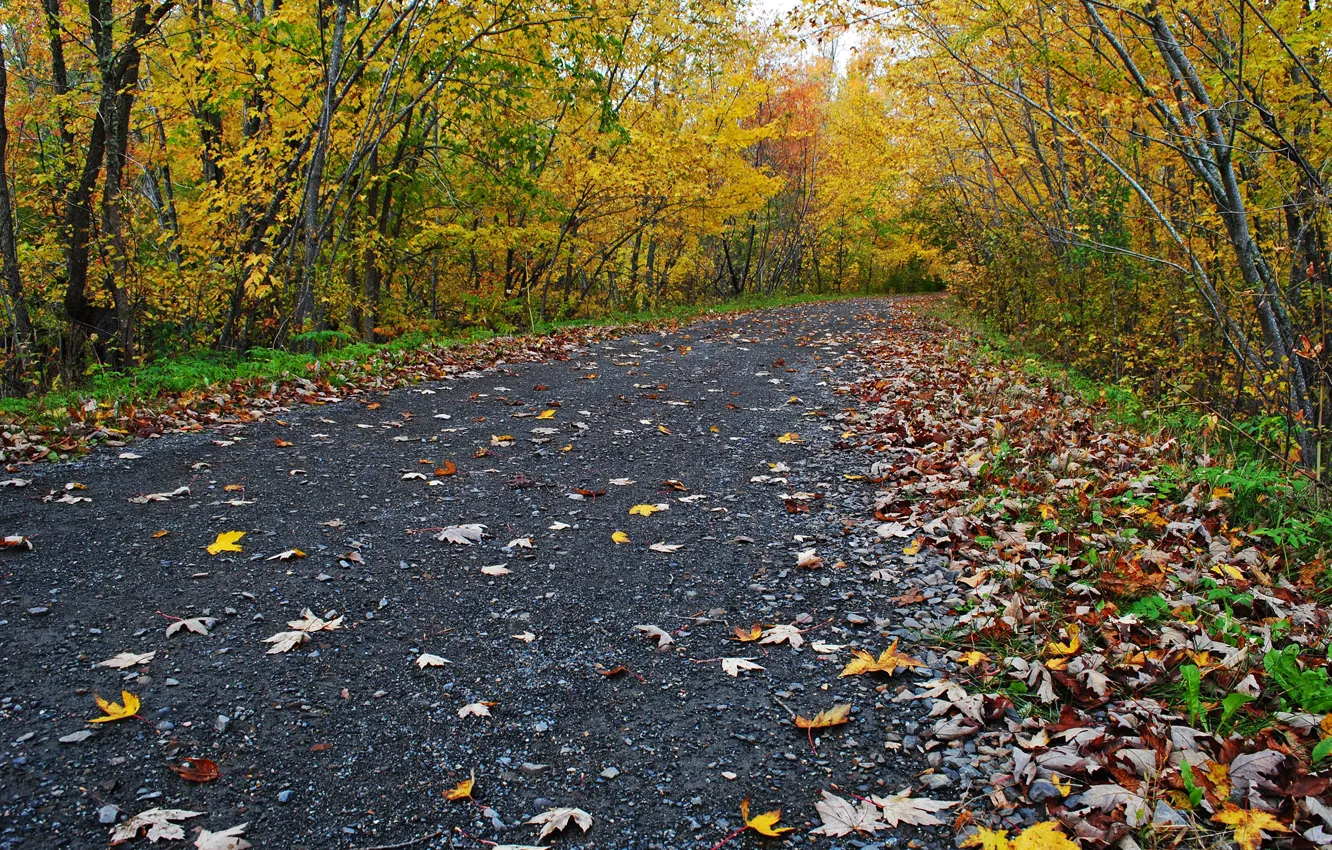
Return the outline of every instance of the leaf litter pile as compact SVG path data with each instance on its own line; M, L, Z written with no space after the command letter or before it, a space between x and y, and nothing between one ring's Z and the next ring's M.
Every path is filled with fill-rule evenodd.
M29 496L30 478L4 482L4 516L23 543L2 554L6 586L1 714L16 731L5 752L17 779L0 803L8 822L85 845L187 842L202 850L328 847L660 848L770 845L1053 850L1191 843L1328 845L1332 691L1326 676L1327 622L1311 591L1318 566L1289 563L1225 520L1229 493L1163 474L1182 452L1173 442L1118 430L1080 400L1008 363L978 358L973 341L897 302L848 302L704 323L681 333L560 349L553 365L455 374L446 382L319 408L273 407L244 428L159 443L150 462L122 456L79 474L48 465L49 496ZM529 402L504 385L539 378Z
M966 336L937 322L904 311L894 331L858 352L872 362L869 373L846 390L859 406L842 437L844 448L871 451L878 533L908 541L905 552L926 550L918 570L960 584L967 602L944 624L923 625L919 639L951 646L946 674L900 691L895 699L927 701L934 721L927 749L974 745L981 770L962 818L972 845L1002 850L1010 843L1002 816L1031 805L1086 847L1233 841L1250 850L1266 841L1299 848L1332 845L1332 691L1325 563L1290 560L1266 539L1228 520L1233 492L1171 473L1181 466L1210 466L1212 458L1187 456L1172 439L1123 430L1067 388L1026 373L1014 362L978 358ZM923 584L899 599L907 613L933 593Z

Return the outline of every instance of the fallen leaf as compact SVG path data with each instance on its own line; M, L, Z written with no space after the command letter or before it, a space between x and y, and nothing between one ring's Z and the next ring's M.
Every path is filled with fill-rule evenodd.
M215 541L205 549L211 555L216 555L225 552L241 552L242 550L238 543L241 538L245 536L245 532L241 531L229 531L219 533Z
M803 439L799 433L789 432L778 436L777 441L782 444L798 444L803 443Z
M650 639L656 640L660 650L665 648L674 642L672 637L658 626L652 625L636 625L634 628Z
M764 631L759 644L778 644L785 641L794 649L798 649L804 644L804 639L800 630L794 625L779 624L771 627Z
M924 826L938 826L944 823L932 813L958 805L960 801L942 801L925 798L912 798L908 790L904 790L890 797L872 796L872 800L881 810L881 818L891 826L897 826L902 823Z
M444 798L451 801L456 801L472 798L472 792L475 782L474 774L468 779L460 782L452 788L443 793Z
M483 574L491 576L500 576L509 574L513 571L503 565L491 565L481 567L480 570Z
M638 504L631 507L628 511L629 515L634 515L648 517L657 512L668 510L669 506L663 502L658 504Z
M152 808L131 817L124 822L113 826L110 844L115 845L137 838L142 831L150 842L161 840L182 840L185 836L183 826L172 822L200 816L204 812L177 809Z
M307 555L302 550L296 549L289 549L264 559L267 561L279 560L280 561L286 561L294 559L304 558Z
M186 758L179 764L169 764L168 767L180 777L188 781L200 783L208 782L217 779L219 775L219 770L217 764L211 760L204 758Z
M148 664L155 656L155 650L145 653L122 652L109 659L100 662L94 666L122 669L142 664Z
M872 801L864 801L854 804L825 790L822 794L822 799L816 803L816 809L823 822L821 826L811 830L811 834L820 834L838 837L849 835L853 833L870 834L889 827L879 816L880 811Z
M749 814L749 798L745 797L740 804L741 815L746 827L764 836L777 837L787 832L793 831L795 827L777 827L781 814L780 809L769 811L751 818Z
M164 502L169 500L176 496L190 494L190 488L187 486L181 486L172 491L146 494L134 497L130 497L127 501L135 504L146 504L152 502Z
M197 617L177 619L167 626L166 633L168 637L183 629L198 634L207 635L217 621L211 617Z
M751 642L759 640L762 636L763 628L760 624L754 624L748 631L738 626L733 629L733 634L736 639L741 642Z
M459 709L457 713L459 718L465 718L469 716L484 717L488 717L492 716L488 707L494 703L477 702L468 704Z
M628 534L622 531L617 530L612 534L611 538L614 543L618 545L629 544L631 540Z
M738 677L741 671L761 671L766 669L754 663L752 657L725 657L721 659L721 665L724 672L733 677Z
M899 640L894 640L892 644L881 653L877 660L870 653L857 649L852 651L854 657L845 667L840 675L843 677L874 672L882 672L895 676L897 669L923 667L924 663L919 660L896 652Z
M535 419L540 420L552 420L555 416L557 411L554 409L546 409L536 416Z
M129 691L122 690L122 703L109 702L94 693L96 703L106 715L88 720L93 723L111 722L133 717L138 713L140 706L140 699Z
M1263 832L1291 832L1288 827L1269 813L1254 809L1243 809L1230 802L1225 802L1222 810L1212 817L1212 821L1232 827L1234 840L1245 850L1256 850L1264 837Z
M848 723L852 706L851 704L841 704L820 712L812 719L797 715L794 722L797 728L806 729L821 729Z
M648 548L653 551L661 553L674 553L678 551L682 548L682 544L668 544L664 542L658 542L650 545Z
M0 538L0 548L8 549L11 548L21 548L29 550L33 548L29 540L25 536L12 535Z
M799 568L812 569L819 567L823 563L823 559L816 555L816 550L812 549L797 552L797 562L796 566Z
M248 826L248 821L216 833L203 827L196 839L195 846L197 850L247 850L253 846L250 842L241 837Z
M414 662L418 668L423 669L427 667L442 666L453 663L451 661L440 656L429 653L422 653L415 658Z
M471 545L482 540L486 526L481 524L464 524L444 527L437 536L436 540L462 545Z
M283 440L280 438L274 438L274 446L284 448L293 446L292 442Z
M568 827L571 821L581 828L585 833L592 826L593 818L586 812L579 808L569 808L563 807L549 810L530 819L527 823L543 825L538 839L543 839L552 833L561 831Z
M308 633L301 630L293 630L278 633L264 639L264 643L272 644L265 654L277 654L287 652L301 645L309 639Z
M618 478L610 479L608 483L617 486L629 486L636 483L634 479L620 477L622 478Z

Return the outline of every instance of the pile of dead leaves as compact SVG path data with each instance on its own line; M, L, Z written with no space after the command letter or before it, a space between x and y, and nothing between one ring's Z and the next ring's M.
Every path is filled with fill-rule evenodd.
M1229 838L1250 849L1269 835L1297 847L1332 846L1332 684L1329 680L1329 627L1326 564L1300 561L1231 519L1232 493L1186 471L1218 465L1213 458L1192 456L1169 436L1135 433L1107 420L1098 406L1013 362L983 358L967 335L908 309L897 308L892 330L854 353L874 363L864 379L839 389L861 405L842 417L841 449L873 452L869 477L878 487L874 514L881 535L945 557L967 603L951 633L953 666L946 678L900 692L898 699L931 699L935 743L974 739L982 753L1003 754L1011 769L989 777L988 810L969 815L982 823L1016 807L1037 803L1089 849L1113 845L1132 850L1140 839ZM1006 848L1002 833L984 830L980 842Z

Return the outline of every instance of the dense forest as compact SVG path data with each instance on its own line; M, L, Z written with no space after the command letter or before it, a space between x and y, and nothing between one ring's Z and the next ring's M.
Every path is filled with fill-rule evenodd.
M1182 0L1123 5L1102 0L808 3L775 24L727 0L438 4L407 0L26 0L0 10L0 164L6 388L11 395L78 381L91 368L119 369L184 350L306 346L479 325L503 331L555 320L762 293L899 291L947 283L959 301L1000 329L1083 370L1288 434L1288 458L1318 466L1328 380L1329 68L1326 6L1292 0Z

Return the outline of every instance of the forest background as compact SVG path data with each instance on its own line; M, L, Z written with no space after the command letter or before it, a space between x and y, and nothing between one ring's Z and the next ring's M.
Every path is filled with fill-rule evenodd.
M558 321L706 303L743 296L951 289L956 304L1029 348L1146 397L1170 400L1246 431L1286 460L1322 472L1328 379L1329 69L1327 5L1293 0L974 2L946 0L805 4L773 24L728 0L489 0L468 4L402 0L21 0L0 9L0 263L3 267L3 384L10 397L76 386L97 374L188 357L238 358L279 349L306 351L479 328L504 333ZM855 49L830 47L850 30Z

